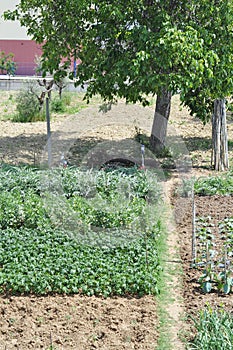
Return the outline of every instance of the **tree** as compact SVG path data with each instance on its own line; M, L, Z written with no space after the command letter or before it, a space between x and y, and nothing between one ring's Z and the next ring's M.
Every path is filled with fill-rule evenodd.
M7 54L3 51L0 51L0 70L3 75L5 73L9 75L14 75L16 70L16 64L13 59L14 58L14 54L12 53Z
M206 51L212 50L216 56L215 65L210 69L205 69L205 77L197 89L183 89L181 96L183 103L190 107L192 114L197 116L205 123L212 119L212 163L215 170L224 170L229 167L228 157L227 129L226 124L226 97L232 94L233 84L233 79L232 75L233 69L233 3L230 1L215 1L205 0L196 4L196 11L192 13L192 25L195 29L199 27L205 41Z
M159 149L164 145L170 109L171 96L178 91L182 92L183 99L187 104L189 94L196 91L205 84L207 75L214 78L214 69L219 59L218 54L209 42L213 39L212 22L217 20L223 16L222 12L217 12L217 18L212 17L212 12L206 12L207 7L212 10L219 7L221 3L228 4L228 0L204 0L200 2L203 6L198 1L158 0L115 0L71 1L24 0L17 6L15 11L6 13L4 18L11 19L19 19L22 25L26 26L30 35L38 42L43 44L42 69L46 72L62 74L70 65L73 58L79 57L81 62L78 68L74 84L83 84L88 81L88 87L86 95L87 102L93 95L98 93L102 96L105 102L113 102L118 98L125 98L127 102L140 102L144 105L148 104L147 95L157 95L157 99L151 136L151 143L154 149ZM63 61L63 70L59 65ZM222 29L218 33L221 38Z
M214 104L214 112L212 118L212 145L213 143L212 150L212 163L214 166L215 170L224 170L229 167L228 152L227 132L226 119L226 112L225 99L215 99Z

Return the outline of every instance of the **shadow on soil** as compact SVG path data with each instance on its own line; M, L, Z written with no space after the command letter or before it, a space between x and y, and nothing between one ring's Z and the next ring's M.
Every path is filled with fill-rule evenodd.
M173 159L167 148L164 152L156 157L149 149L149 136L142 134L136 134L134 138L118 140L108 140L96 137L77 137L76 132L67 132L54 133L55 139L54 147L52 144L52 152L57 165L59 164L62 152L67 159L70 165L80 166L80 164L88 164L88 168L96 164L100 165L111 159L118 158L123 158L131 160L140 166L142 162L141 149L141 144L145 144L145 166L152 168L162 168L168 178L169 172L175 170ZM46 146L47 142L47 138L45 134L33 134L29 136L21 134L15 137L6 136L0 139L0 162L8 164L20 165L27 164L25 165L40 166L42 155L47 156ZM208 150L210 151L212 146L211 139L198 137L180 138L169 136L172 152L176 149L189 156L189 152ZM229 150L233 151L233 141L229 140Z
M142 165L141 143L136 139L132 138L117 140L108 140L96 137L77 137L76 132L61 132L52 134L52 153L53 165L56 166L60 164L62 153L70 165L78 166L82 165L90 167L100 166L105 163L105 162L115 158L122 158L130 160L140 166ZM46 162L47 152L47 138L45 134L32 134L29 136L23 134L13 137L8 136L0 138L0 163L15 165L20 165L39 166ZM154 155L146 147L145 152L145 163L146 167L155 168L160 167L160 163Z
M183 140L185 143L187 147L187 148L190 152L195 151L200 151L211 150L212 146L212 141L210 138L196 137L189 137L187 138L183 138Z

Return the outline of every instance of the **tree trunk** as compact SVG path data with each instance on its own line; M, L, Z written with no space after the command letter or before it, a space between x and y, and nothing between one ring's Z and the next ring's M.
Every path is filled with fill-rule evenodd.
M218 171L223 171L229 168L228 151L227 129L226 116L226 112L225 99L216 99L214 102L214 112L212 118L212 157L211 162L214 167L214 169Z
M160 94L157 95L156 104L152 129L150 140L151 147L153 151L158 152L159 152L164 148L166 139L167 130L167 126L170 113L172 92L165 90L167 89L163 89Z

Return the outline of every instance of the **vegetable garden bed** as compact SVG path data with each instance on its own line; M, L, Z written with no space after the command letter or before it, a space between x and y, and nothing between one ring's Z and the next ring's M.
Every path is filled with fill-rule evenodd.
M135 295L154 294L158 293L157 282L159 275L160 267L157 248L161 232L161 223L159 218L152 220L151 211L151 202L155 208L159 199L158 187L151 190L145 173L134 170L126 174L121 171L83 173L74 168L46 171L12 168L6 169L1 171L0 218L0 260L0 284L2 293L34 293L39 294L56 293L98 295L106 297L110 295ZM150 206L144 196L150 197Z
M196 195L194 199L195 205L195 231L196 235L195 246L196 253L194 262L193 246L191 237L194 228L193 205L193 201L189 198L182 198L176 199L176 217L179 233L184 274L184 299L187 314L195 318L195 323L189 319L190 326L194 333L189 332L188 336L189 340L197 334L194 344L190 345L190 349L208 349L214 346L213 334L216 333L216 339L221 339L221 341L215 341L216 349L231 349L228 342L232 340L232 336L229 332L229 327L232 322L233 289L232 282L233 264L232 260L233 246L232 220L233 214L232 177L229 173L227 176L206 178L197 180L195 184ZM208 330L203 328L203 322L209 322L210 327Z
M83 349L89 349L97 345L101 348L112 346L122 350L128 344L140 342L144 349L155 348L157 336L156 323L156 301L152 296L158 293L158 283L161 268L160 264L159 247L162 237L160 188L155 175L134 168L82 172L75 168L41 170L25 167L2 166L0 170L0 278L1 300L0 306L3 316L0 325L4 332L0 334L1 341L8 350L13 342L22 349L31 349L42 347L48 349L63 346L67 349L75 349L78 342ZM29 333L21 339L20 334L20 325L24 317L30 317L30 321L37 330L30 340ZM51 317L55 321L65 338L58 337L57 329L50 325L50 331L44 330ZM81 321L86 319L85 330L78 320L79 316L75 310L82 313ZM123 323L127 326L127 330L121 329ZM118 337L114 335L113 329L118 331ZM69 324L68 318L73 320L74 324ZM106 320L107 314L114 319ZM74 326L79 324L79 330L75 330ZM95 298L88 301L87 297ZM68 300L68 294L73 298ZM141 311L144 316L141 320ZM93 322L88 318L92 316ZM72 337L68 334L72 331Z

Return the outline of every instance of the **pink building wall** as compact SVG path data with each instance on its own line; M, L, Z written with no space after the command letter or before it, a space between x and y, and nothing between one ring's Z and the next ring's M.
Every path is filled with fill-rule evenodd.
M16 75L35 75L35 71L36 65L35 60L36 56L40 57L42 53L40 46L32 40L11 39L6 40L0 40L0 51L4 51L6 54L10 53L14 53L14 60L17 64Z

